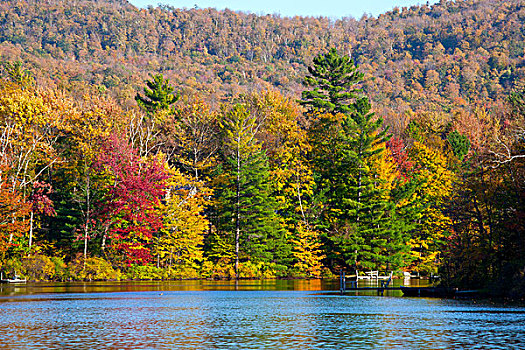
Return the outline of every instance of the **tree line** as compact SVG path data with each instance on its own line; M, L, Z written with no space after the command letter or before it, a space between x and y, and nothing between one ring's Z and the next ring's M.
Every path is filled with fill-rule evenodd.
M509 95L505 107L498 115L481 108L467 113L417 113L402 129L394 134L372 108L372 103L362 89L363 74L351 58L332 49L315 57L303 81L304 89L299 100L288 98L274 90L237 95L217 106L206 103L207 96L174 86L160 74L152 75L136 98L136 108L123 109L118 102L94 87L89 95L72 96L67 90L38 85L20 63L5 63L0 96L1 139L0 206L0 267L4 272L17 271L33 279L196 278L330 277L340 269L355 270L411 271L426 275L439 272L447 277L447 282L472 287L513 283L515 293L523 292L524 240L524 144L523 123L525 92L518 89Z

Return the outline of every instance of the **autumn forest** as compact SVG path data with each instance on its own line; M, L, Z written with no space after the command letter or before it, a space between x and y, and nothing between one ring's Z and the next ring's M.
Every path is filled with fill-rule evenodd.
M19 274L30 280L85 280L227 278L332 278L342 270L440 275L443 284L467 288L486 288L494 294L525 297L525 4L518 0L441 0L438 4L398 8L379 16L342 19L268 16L210 9L178 9L163 5L140 10L124 0L10 0L0 2L0 270L5 275Z

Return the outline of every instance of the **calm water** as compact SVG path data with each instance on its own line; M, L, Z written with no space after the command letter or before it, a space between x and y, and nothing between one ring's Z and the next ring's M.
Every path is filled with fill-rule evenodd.
M382 297L362 295L342 296L328 291L338 289L337 282L303 281L244 281L237 286L228 282L197 282L145 283L31 284L20 287L0 285L0 349L288 349L525 349L525 307L465 301L399 297L394 294Z

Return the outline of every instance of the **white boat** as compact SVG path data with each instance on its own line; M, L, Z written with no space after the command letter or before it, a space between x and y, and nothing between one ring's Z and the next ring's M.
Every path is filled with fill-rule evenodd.
M0 283L25 283L28 281L25 279L21 279L20 276L16 275L12 279L8 278L4 279L2 274L2 276L0 279Z

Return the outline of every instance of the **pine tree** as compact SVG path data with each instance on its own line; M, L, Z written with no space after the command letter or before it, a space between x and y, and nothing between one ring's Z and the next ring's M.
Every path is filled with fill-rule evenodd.
M355 106L354 102L359 96L361 89L356 86L363 79L364 74L358 71L352 59L347 56L338 56L336 49L332 48L329 52L324 55L321 54L313 59L313 66L308 68L310 75L306 76L303 84L308 87L312 87L312 90L307 90L302 92L302 99L299 103L309 108L310 112L339 113L347 114L353 111Z
M455 156L461 161L462 161L469 151L470 147L470 143L467 137L454 130L447 135L447 140L450 145Z
M25 69L21 61L16 61L14 62L4 62L3 64L5 72L9 80L19 85L23 89L31 87L34 83L34 79L29 71Z
M402 264L402 256L406 249L406 229L398 215L397 206L390 194L390 186L386 186L385 182L391 181L380 177L376 166L377 160L385 156L385 144L389 137L381 119L376 117L371 111L371 106L368 98L357 94L359 90L356 86L363 76L357 69L349 57L339 57L334 49L326 55L317 57L309 71L315 77L307 77L306 82L315 89L303 93L303 105L308 105L320 114L313 122L310 131L311 141L316 152L312 160L319 189L325 193L325 207L322 228L325 232L325 240L327 248L327 256L331 263L360 269L383 268Z
M137 104L149 113L152 114L160 110L170 110L172 104L173 104L181 97L176 93L174 93L175 89L170 83L169 79L164 79L163 74L157 74L152 77L152 80L146 81L147 87L144 87L144 92L145 96L141 96L138 92L135 98Z
M243 105L236 105L223 116L220 125L223 133L224 147L223 154L224 158L222 179L217 187L217 226L220 231L232 234L235 253L235 275L239 278L239 264L240 260L268 263L278 263L290 253L284 232L280 227L278 219L275 213L276 202L270 195L270 188L268 159L255 138L259 126L256 122L256 118L251 116Z
M323 163L321 177L328 188L326 193L328 208L326 214L331 226L329 239L333 244L333 252L332 257L347 266L353 266L365 268L375 268L386 263L383 249L387 244L392 229L390 219L393 215L393 204L386 199L386 192L381 185L382 179L378 178L373 165L374 158L381 157L384 150L382 146L387 139L386 130L380 130L382 119L374 119L374 115L370 111L370 105L363 100L355 106L356 111L350 115L345 115L341 121L339 131L335 143L336 147L332 149L334 162L330 164Z

